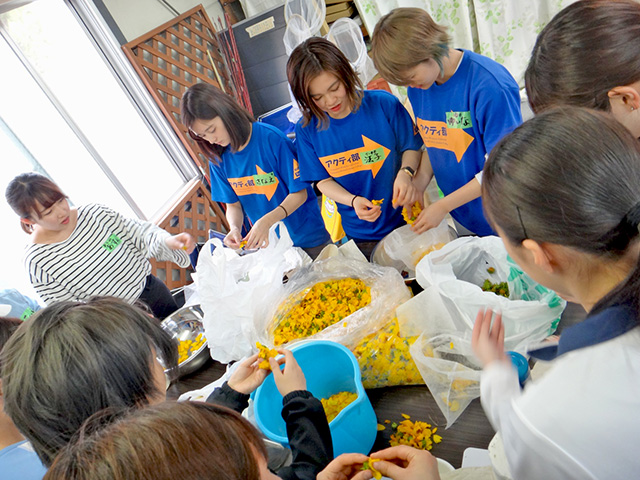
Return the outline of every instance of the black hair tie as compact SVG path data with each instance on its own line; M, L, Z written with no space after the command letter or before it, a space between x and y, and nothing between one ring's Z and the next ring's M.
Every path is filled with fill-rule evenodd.
M636 238L640 233L640 202L638 202L628 211L617 226L602 238L602 242L604 243L606 250L621 252L625 251L632 240Z

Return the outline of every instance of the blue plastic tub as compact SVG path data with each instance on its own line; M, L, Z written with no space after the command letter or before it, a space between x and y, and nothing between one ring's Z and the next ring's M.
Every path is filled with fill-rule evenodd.
M368 454L373 446L377 432L377 421L375 413L362 384L359 365L353 353L338 343L327 341L310 341L299 343L291 347L294 356L305 374L308 389L317 399L326 398L343 391L358 393L357 399L340 412L329 425L331 431L335 456L345 453L357 453ZM254 394L254 412L257 425L266 437L288 447L288 442L285 423L281 416L282 406L282 398L275 385L272 375L269 375L260 388Z

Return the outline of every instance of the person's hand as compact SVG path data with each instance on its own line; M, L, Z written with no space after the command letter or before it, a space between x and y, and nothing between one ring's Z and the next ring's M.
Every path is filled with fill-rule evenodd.
M283 397L294 391L302 390L306 390L306 379L302 370L290 350L281 349L277 352L284 355L284 370L281 370L278 361L272 357L269 360L275 383L278 390Z
M270 372L266 369L262 369L258 367L260 361L258 357L258 353L253 355L240 362L231 376L228 381L228 386L239 393L250 394L261 385Z
M419 450L405 445L401 445L370 454L371 458L379 459L380 461L373 463L374 467L384 476L391 478L393 480L439 480L440 476L438 470L437 461L435 457L425 450Z
M266 215L255 222L245 239L247 243L245 247L246 250L251 250L259 248L266 248L269 244L269 229L273 224Z
M195 248L196 244L193 238L190 234L185 232L169 237L165 240L165 244L172 250L177 250L181 249L186 250L187 253L192 253Z
M228 234L224 237L223 243L227 246L233 249L239 249L242 241L242 237L240 229L237 227L232 227Z
M411 227L411 230L417 234L420 234L430 229L438 226L449 212L442 200L439 200L429 205L421 211L417 218Z
M352 453L350 454L343 454L339 456L327 465L325 469L318 473L316 480L367 480L372 478L372 474L370 470L361 470L362 464L369 458L365 455Z
M381 214L381 206L373 205L373 203L367 199L358 195L353 201L353 206L356 213L359 219L370 222L374 222L378 219Z
M475 354L484 366L488 365L494 361L508 361L504 350L504 340L505 332L501 313L497 313L492 326L490 326L495 313L490 309L479 311L476 318L472 334L472 348Z
M401 207L407 208L409 211L413 204L421 198L420 192L416 188L410 176L403 171L400 171L396 176L393 187L393 195L392 204L394 208Z

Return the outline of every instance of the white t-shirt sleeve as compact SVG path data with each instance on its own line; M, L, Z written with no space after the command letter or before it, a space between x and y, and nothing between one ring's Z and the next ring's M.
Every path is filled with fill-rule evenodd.
M483 170L480 170L475 176L476 179L481 186L482 184L482 182ZM484 160L486 164L486 162L489 154L487 153L485 156Z
M580 463L536 427L529 416L520 407L522 393L518 381L517 372L509 362L494 362L485 368L481 376L481 401L486 414L492 425L502 436L505 454L513 478L520 480L537 480L546 478L579 479L596 479L583 468ZM548 408L552 402L542 401L538 403L541 409Z

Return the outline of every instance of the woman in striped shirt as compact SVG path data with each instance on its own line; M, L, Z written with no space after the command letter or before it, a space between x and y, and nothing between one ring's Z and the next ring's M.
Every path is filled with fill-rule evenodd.
M66 300L85 300L95 295L119 297L131 303L139 299L150 306L155 316L162 319L179 309L169 290L157 277L151 275L151 265L148 259L152 257L162 261L171 261L183 267L190 265L188 254L196 247L193 238L187 232L172 236L152 223L128 218L104 206L96 204L71 207L66 196L54 182L38 173L24 173L12 180L6 191L7 202L19 216L23 230L31 235L31 244L26 248L25 263L31 282L43 301L48 304Z

